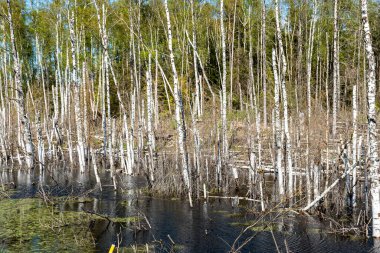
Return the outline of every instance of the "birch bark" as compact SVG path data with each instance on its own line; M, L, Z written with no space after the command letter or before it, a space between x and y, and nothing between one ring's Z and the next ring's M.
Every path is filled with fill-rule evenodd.
M230 110L232 110L233 96L233 80L234 72L233 74L234 60L234 46L235 40L234 42L235 36L235 30L236 16L236 12L237 0L235 0L234 7L233 21L232 30L232 34L230 44L230 57L229 61L230 71L230 97L229 106ZM221 22L223 23L223 19L222 18ZM220 12L223 13L223 11ZM223 17L222 15L221 18Z
M285 192L283 183L283 179L282 160L282 153L281 149L282 145L281 138L281 130L280 107L280 97L279 99L280 93L280 87L278 75L277 61L276 56L275 50L273 48L272 53L273 71L274 75L275 89L275 106L274 110L275 118L275 148L276 154L275 164L276 172L278 173L278 177L279 189L280 196L283 196Z
M153 156L155 152L155 139L153 129L153 112L154 108L153 101L152 80L151 71L151 67L150 60L151 56L149 54L149 69L146 73L147 85L147 115L148 119L147 120L148 142L150 158L150 175L152 183L154 180L154 169Z
M266 74L266 28L266 11L265 0L262 0L262 75L263 95L263 110L264 128L267 128L267 90L266 83L267 79Z
M226 81L227 77L226 56L226 44L225 39L224 18L224 7L223 0L221 0L220 3L220 25L221 33L222 55L222 101L221 106L222 128L222 137L223 157L224 160L227 157L228 153L227 132L227 102Z
M356 204L356 183L357 179L356 175L357 171L357 117L358 113L357 102L357 85L355 84L353 88L352 106L353 120L352 118L353 125L352 146L352 161L353 171L352 186L353 184L352 191L352 203L355 208Z
M361 0L362 21L364 41L367 63L367 99L368 109L367 116L368 120L369 150L369 168L371 179L372 214L373 226L373 232L372 236L377 238L380 237L380 196L379 173L378 171L379 167L378 146L377 142L376 119L376 70L375 58L372 46L372 42L370 26L368 18L367 0Z
M258 110L258 106L256 94L256 91L254 83L253 62L253 47L252 38L251 23L249 23L249 71L250 79L249 79L251 84L253 96L253 100L255 115L256 134L258 149L258 167L261 168L261 128L260 115ZM249 13L251 13L251 8L249 8Z
M334 138L336 137L337 119L338 87L339 87L338 80L338 68L339 70L338 63L339 65L338 58L338 6L338 0L334 0L334 31L333 52L333 109L333 115L332 130L332 134Z
M22 132L23 137L25 158L27 167L30 169L34 167L34 149L30 127L30 122L27 113L25 103L24 95L22 87L21 72L21 67L14 34L14 30L11 4L11 0L7 0L8 12L8 16L10 31L12 49L13 61L13 66L15 87L17 91L17 103L16 101L18 115L20 119L21 127L19 134Z
M314 0L314 8L313 12L312 23L310 27L310 31L308 44L307 57L307 107L308 117L307 140L307 148L306 152L307 156L306 173L307 195L307 200L309 204L311 200L311 178L310 174L311 167L313 167L313 171L316 172L315 165L311 166L310 161L310 149L309 151L310 142L309 144L310 139L310 135L311 113L311 79L313 48L314 40L316 11L317 7L316 8L316 3Z
M284 111L284 129L286 145L286 158L287 162L286 164L289 176L288 179L288 192L290 196L293 194L293 174L291 138L289 130L288 107L287 96L286 83L286 79L287 63L285 55L284 50L280 25L279 8L278 4L278 0L276 0L275 3L276 27L276 31L279 49L280 54L278 60L279 72L278 84L281 84L282 98L283 105ZM280 61L282 64L281 66Z
M196 88L195 97L195 101L196 107L197 117L200 117L202 113L200 103L200 87L198 71L197 58L196 52L197 52L196 32L195 21L194 4L194 0L190 0L191 7L192 21L192 34L193 44L192 42L193 48L193 58L195 82L195 90Z
M81 172L84 172L85 168L84 149L82 126L83 119L80 104L80 84L77 75L76 49L76 38L74 30L74 15L73 12L69 18L70 39L71 43L72 63L72 83L74 87L74 102L75 118L77 134L77 145L78 159Z
M175 116L177 128L178 136L178 144L179 150L182 160L182 171L183 179L189 195L190 204L192 207L191 194L191 189L190 178L189 174L188 161L186 147L186 131L184 123L184 111L181 93L179 87L179 82L175 62L173 50L172 39L172 34L170 18L169 10L168 5L168 0L164 0L167 21L168 37L168 47L170 55L170 61L173 74L174 90L174 98L176 107L175 110Z

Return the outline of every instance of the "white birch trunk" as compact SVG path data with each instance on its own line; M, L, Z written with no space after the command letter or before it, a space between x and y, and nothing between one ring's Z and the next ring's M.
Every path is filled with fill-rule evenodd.
M149 158L150 158L148 162L150 163L150 176L152 183L154 180L154 163L153 159L155 151L155 138L153 130L153 112L154 108L153 101L152 80L151 71L151 66L150 61L151 57L149 54L149 69L146 73L147 86L146 91L147 89L147 118L148 116L147 123L148 140L149 154Z
M73 163L73 150L72 145L71 132L71 128L69 125L69 128L66 133L67 133L68 150L69 154L69 159L71 166Z
M6 135L6 125L5 112L5 108L3 105L0 111L0 142L1 154L6 164L7 162L7 154ZM2 87L0 87L1 89L1 95L2 93ZM1 80L0 83L1 85Z
M135 163L135 159L134 146L135 148L134 142L134 138L135 128L134 123L135 125L136 112L135 103L136 105L135 99L136 101L136 89L134 89L130 96L131 98L131 104L130 125L130 146L131 164L134 165Z
M253 151L253 145L251 142L251 150L249 160L250 164L249 169L249 180L250 184L249 188L252 192L251 191L251 196L253 193L253 187L252 187L255 183L257 169L256 166L256 157Z
M338 0L334 0L334 31L333 52L333 115L332 130L332 134L334 138L336 137L337 119L337 114L338 92L338 74L339 76L338 69L338 63L339 65L338 58Z
M124 147L124 130L122 130L122 131L118 138L119 140L119 154L120 166L123 172L126 172L126 168L127 168L125 156Z
M312 65L313 49L314 40L316 17L316 13L317 9L316 2L314 1L312 22L310 29L310 33L309 38L307 56L307 100L308 118L308 122L310 125L311 111L311 107L312 109L311 102L311 78L312 72L311 74L312 69Z
M192 123L193 141L193 145L194 163L194 167L196 172L197 178L197 182L196 180L197 186L196 188L197 192L197 196L199 199L199 195L200 185L202 181L202 177L200 169L200 155L201 157L200 150L200 144L199 131L197 127L196 115L197 105L195 101L194 106L194 107L191 113L192 119Z
M107 103L108 133L109 138L112 139L113 132L112 131L112 122L111 111L110 94L109 73L109 68L108 64L109 60L108 49L108 38L106 28L106 14L105 8L103 3L102 8L102 41L104 57L105 73L105 79L106 95L107 99L106 103ZM114 168L113 149L113 145L112 141L108 141L108 149L109 157L110 169L112 170L116 169Z
M376 70L375 58L372 46L372 42L370 26L368 18L367 0L361 0L362 20L364 36L364 43L366 54L367 64L367 96L368 112L367 119L368 117L369 153L369 168L371 180L372 215L373 227L373 232L372 236L376 238L380 237L380 196L379 173L378 171L379 167L378 146L377 142L376 119Z
M352 110L353 116L352 120L353 124L352 147L352 166L354 167L353 171L352 186L353 184L352 193L352 203L355 208L356 204L356 187L357 175L356 177L357 171L357 117L358 113L357 102L357 86L356 83L353 87L352 96Z
M226 159L228 155L227 129L227 101L226 82L227 76L226 55L226 44L225 40L224 19L224 13L223 0L221 0L220 3L220 25L221 33L222 55L222 98L221 96L222 101L221 106L222 128L222 139L223 155L223 159Z
M8 17L10 30L10 34L12 47L14 75L15 88L17 92L17 103L16 101L18 116L20 118L21 128L19 134L22 132L24 145L23 147L23 151L25 155L26 164L29 170L34 167L34 149L30 127L30 123L25 105L24 94L22 89L21 76L21 67L14 34L13 20L12 15L11 0L7 0L8 10Z
M113 168L112 145L112 143L107 140L109 134L111 137L111 133L107 133L107 128L110 132L111 125L110 110L109 85L108 66L108 39L105 28L105 12L104 3L102 6L102 14L103 16L101 20L98 6L96 0L93 0L94 5L96 10L99 32L101 38L102 50L103 53L101 59L102 59L101 64L101 70L102 76L101 74L102 98L102 115L103 137L103 155L106 159L107 147L107 143L109 149L108 151L110 159L110 164L112 170ZM106 110L108 107L108 123L107 118Z
M329 133L330 121L329 123L330 118L330 114L329 85L329 47L328 38L326 35L326 46L327 50L326 55L326 78L325 83L326 103L326 175L327 175L325 179L325 188L326 190L328 186L329 172Z
M184 124L184 111L180 89L179 84L175 62L173 50L172 39L172 32L171 27L170 16L168 6L168 1L166 0L164 2L167 21L168 41L168 47L170 55L170 61L173 74L174 90L174 98L176 107L175 110L175 116L177 128L178 136L178 144L179 150L182 160L182 173L184 182L189 194L190 205L192 205L191 198L191 188L189 171L188 166L188 161L186 149L186 130Z
M126 142L126 171L128 175L132 175L133 171L132 172L133 163L132 159L133 153L133 148L131 151L131 147L130 132L128 127L127 118L126 114L124 112L123 117L124 135Z
M234 46L235 40L234 42L235 36L235 32L236 14L236 10L237 0L235 0L234 5L233 23L232 26L232 35L230 39L230 57L229 61L230 71L230 93L229 106L230 110L232 110L233 90L233 80L234 72L233 74L234 58ZM222 20L221 21L223 24L223 15L221 15ZM223 11L220 12L223 13Z
M314 195L318 195L318 192L316 188L316 174L315 176L316 170L315 165L311 166L310 161L310 135L311 113L312 106L311 103L311 79L313 47L314 42L314 38L316 18L316 10L317 8L316 3L314 0L312 23L310 27L308 46L307 55L307 114L308 118L307 137L307 144L306 151L307 157L306 172L307 194L307 200L309 204L311 200L311 174L310 170L312 169L314 174Z
M156 48L155 53L155 79L154 96L154 109L155 121L154 128L157 129L159 122L159 110L158 93L158 51ZM156 47L157 49L157 46Z
M96 160L96 158L95 154L92 149L90 149L91 159L92 160L94 173L97 184L100 186L100 190L102 190L101 182L100 177L98 171Z
M267 88L266 83L267 79L266 74L266 27L266 11L265 0L262 0L262 36L261 34L262 42L262 76L263 96L263 111L264 127L266 130L267 126Z
M261 168L261 130L260 125L261 127L260 119L260 115L258 111L258 105L256 95L256 91L254 82L253 63L253 47L252 38L251 23L249 23L249 37L250 35L249 41L250 45L249 46L249 66L250 84L251 82L250 87L252 87L253 99L253 100L255 115L256 135L258 147L258 167ZM251 9L249 7L249 13L251 13ZM253 148L253 146L251 143L251 148Z
M40 169L43 169L44 167L45 162L44 159L45 155L43 139L42 134L41 123L40 118L40 114L41 113L37 112L36 119L37 130L38 146L38 161Z
M88 130L87 111L87 85L86 81L87 77L87 65L85 61L83 63L82 70L82 74L83 98L83 119L84 141L86 148L86 153L88 152L89 139L88 136ZM86 57L84 54L84 59L86 59ZM86 154L86 156L87 158L88 154Z
M197 57L196 54L197 50L196 33L196 29L194 7L194 0L190 0L191 7L192 21L192 27L193 47L193 58L195 82L195 90L196 88L195 97L195 106L197 114L197 117L200 117L202 113L201 109L200 94L200 85L198 71Z
M152 153L155 152L155 138L153 128L153 111L154 109L153 100L152 83L151 72L149 71L146 72L147 82L147 118L148 116L147 124L147 128L149 145L151 149Z
M279 80L279 84L281 84L282 98L283 105L284 111L284 131L286 139L286 157L287 163L286 163L289 176L288 179L288 193L291 197L293 193L293 172L292 155L292 151L291 138L289 128L288 105L287 98L286 83L286 79L287 63L284 51L280 26L280 22L279 11L278 0L276 0L275 3L276 11L275 9L276 17L276 32L277 36L280 55L279 56L279 63L282 62L282 65L278 64L280 71L277 73L281 73Z
M320 180L319 181L320 175L319 166L316 164L315 164L311 167L313 167L313 187L314 197L319 196L319 192Z
M42 62L42 53L40 52L40 48L38 36L36 34L36 56L37 60L40 70L40 76L42 84L43 93L44 103L45 114L44 117L46 121L49 118L48 107L47 94L46 96L45 81L44 72Z
M107 107L107 116L103 115L104 140L104 151L105 151L108 143L108 149L109 161L111 170L114 170L113 149L112 141L108 140L112 138L112 126L111 109L110 96L109 73L109 67L108 42L108 38L106 28L106 12L104 4L102 6L102 19L99 13L99 9L97 5L96 0L93 0L96 9L99 31L101 38L103 57L104 78L103 81L103 91L105 90L104 94L106 106L104 104L103 111L105 115ZM108 133L106 132L108 128Z
M74 103L75 117L77 136L77 145L78 159L81 172L84 172L85 168L84 149L82 125L83 120L80 103L80 84L78 80L77 73L76 50L76 39L74 31L74 14L72 13L69 19L70 38L71 42L72 62L72 83L74 87Z
M105 81L105 69L104 62L102 59L101 64L101 93L101 102L102 118L103 138L103 158L106 159L107 151L107 137L108 139L107 132L107 125L106 106L106 100ZM104 55L102 58L103 59Z
M282 148L281 137L281 130L280 107L280 87L278 75L277 62L275 50L273 48L272 53L273 71L274 75L275 89L275 106L274 110L275 118L275 150L276 152L275 157L276 155L275 164L276 171L278 174L278 178L279 190L280 196L283 196L285 192L284 187L283 181L282 158L282 153L281 146Z

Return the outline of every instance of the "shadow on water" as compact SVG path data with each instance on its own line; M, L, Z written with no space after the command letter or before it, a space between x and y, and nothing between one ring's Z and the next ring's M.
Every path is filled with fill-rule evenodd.
M107 221L99 222L90 228L96 243L95 252L107 252L111 244L121 242L121 246L140 245L155 242L155 250L159 252L169 252L172 240L177 245L176 252L229 252L234 241L245 227L255 221L257 217L247 212L247 207L243 205L233 206L231 200L211 200L207 203L203 201L197 201L191 209L187 202L177 199L162 199L150 197L143 194L143 187L145 187L145 179L138 177L131 177L118 173L118 182L122 189L114 192L109 172L101 171L101 176L103 187L102 191L95 187L96 183L92 173L82 174L75 170L66 169L61 166L40 173L38 169L30 171L5 169L1 170L1 182L16 189L11 193L11 198L24 198L35 197L39 191L39 185L43 185L45 192L53 196L84 195L90 200L62 204L59 208L65 211L81 211L86 210L111 217L132 217L138 215L145 215L149 221L151 229L138 229L129 227L117 222L109 224ZM257 234L241 251L246 252L277 252L276 245L282 252L310 252L376 252L373 240L357 240L337 236L328 233L328 225L311 216L302 216L294 214L289 214L275 220L270 216L266 217L267 226L258 225L242 236L237 245L249 236Z

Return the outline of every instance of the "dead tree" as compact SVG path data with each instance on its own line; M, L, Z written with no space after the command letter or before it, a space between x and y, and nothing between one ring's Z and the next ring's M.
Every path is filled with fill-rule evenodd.
M8 17L9 21L11 42L12 48L13 62L13 66L15 86L17 91L17 98L16 102L18 117L21 124L19 128L19 135L23 134L23 150L27 167L30 169L34 167L34 149L30 127L30 122L28 117L26 108L25 103L25 99L22 87L21 72L21 68L20 61L16 45L16 41L14 33L14 28L12 14L11 1L7 0L8 10Z

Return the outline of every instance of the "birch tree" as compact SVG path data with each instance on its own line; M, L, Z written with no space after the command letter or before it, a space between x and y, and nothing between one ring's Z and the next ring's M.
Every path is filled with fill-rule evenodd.
M235 36L235 32L236 14L237 0L235 0L234 3L234 9L233 18L232 31L230 43L230 57L229 61L230 71L230 97L229 106L230 110L232 110L233 96L233 78L234 74L233 70L234 64L234 50ZM221 26L223 23L223 10L221 10L221 16L222 20L221 21ZM222 32L222 41L224 36Z
M168 5L168 0L164 0L165 9L167 21L168 46L170 57L170 62L173 74L174 94L175 106L175 118L177 127L179 152L181 157L182 163L182 174L184 183L188 191L188 194L191 207L192 203L191 197L192 193L191 188L189 171L188 164L188 156L186 148L186 131L184 123L184 111L182 99L177 72L173 50L172 34L170 16Z
M288 181L288 189L289 195L292 195L293 189L293 172L292 157L292 153L291 138L289 130L288 107L287 95L286 84L286 80L287 62L284 50L280 25L279 8L278 4L278 0L276 0L275 3L276 27L276 34L278 42L279 52L278 62L279 69L278 74L279 72L278 84L281 84L282 98L283 105L284 111L284 129L286 145L286 159L287 163L286 164L289 176ZM281 66L280 61L282 64Z
M262 76L263 96L263 110L264 128L267 128L267 88L266 83L267 79L266 74L266 27L266 11L265 0L262 0L262 27L261 25L262 32L261 36L262 40L261 48L262 56L262 63L261 61L262 67Z
M358 159L359 161L358 157L360 152L358 149L361 145L358 145L358 124L357 120L358 114L358 90L360 79L360 71L361 51L362 44L361 43L361 39L359 39L358 42L357 72L356 75L356 82L353 87L352 96L352 122L353 126L352 145L352 162L354 167L353 172L353 176L352 180L353 182L352 195L352 199L353 205L355 208L356 204L356 193L357 175ZM361 38L362 29L359 29L359 35Z
M111 170L115 169L114 168L113 155L113 150L111 138L112 138L112 129L111 124L112 126L111 109L110 95L109 72L109 65L108 42L108 37L106 29L106 12L104 4L102 6L102 19L100 18L99 9L96 3L96 0L94 0L94 4L96 8L100 37L101 35L101 40L103 56L103 71L104 69L103 89L106 92L102 95L106 98L107 116L104 115L103 117L104 138L105 136L104 145L104 150L108 143L109 164L110 163ZM107 123L104 122L108 117ZM102 111L105 113L105 110Z
M275 126L274 125L275 133L275 150L276 152L275 157L276 155L275 164L275 170L278 174L278 178L279 190L280 196L283 196L285 192L283 181L282 157L282 153L281 149L282 145L281 138L281 129L280 106L280 91L279 74L277 66L278 66L276 56L275 50L273 48L272 53L272 58L273 70L275 86L275 96L274 100L275 100L274 110Z
M75 118L77 137L77 145L78 159L81 172L84 172L85 168L84 147L83 138L82 124L83 120L81 109L80 100L80 83L78 79L77 73L76 46L76 42L77 44L74 28L74 12L69 16L69 23L70 37L71 45L72 67L72 83L74 90L74 102Z
M372 209L373 237L377 238L380 237L380 195L379 172L378 172L380 163L379 163L377 139L376 120L376 67L375 58L372 45L371 31L368 16L368 9L367 0L361 0L362 22L364 40L364 44L367 62L367 99L368 109L367 113L369 142L368 141L369 149L369 168L371 179L371 187Z
M221 107L222 129L222 139L223 155L223 159L226 159L228 152L227 131L227 97L226 84L227 76L226 55L226 44L225 39L224 18L224 9L223 0L221 0L220 3L220 27L221 31L222 59L222 93L221 100L222 98Z
M200 117L202 113L201 109L200 96L200 84L198 72L197 55L197 50L196 31L195 17L194 6L194 0L190 0L191 8L191 12L192 18L191 16L192 24L192 37L193 43L192 41L193 53L193 63L195 82L195 90L196 88L195 97L195 103L196 107L197 117Z
M18 117L21 124L19 130L19 134L23 136L24 150L23 150L27 167L30 169L34 167L34 149L30 127L30 123L29 118L27 114L25 103L25 98L22 87L21 72L21 68L19 56L16 45L16 41L14 33L14 28L12 14L11 1L7 0L8 12L8 16L10 31L11 42L13 61L14 80L17 93L17 99L16 101Z
M311 102L311 86L312 66L313 46L314 42L314 38L316 18L316 9L317 11L316 1L314 1L313 8L313 12L311 24L310 28L308 45L307 56L307 112L308 119L307 138L307 144L306 151L307 159L306 172L307 194L307 199L309 204L311 200L311 192L310 171L311 167L310 162L310 137L311 111L312 107ZM314 165L314 171L316 171L316 167Z
M155 139L153 129L153 112L154 108L153 101L152 80L151 69L151 55L149 55L149 65L147 73L146 71L147 87L147 123L148 141L150 161L149 160L150 166L150 176L152 181L154 181L154 169L153 156L155 152Z
M354 167L353 172L353 176L352 181L353 179L352 185L353 183L352 192L352 200L354 208L356 205L356 196L357 170L357 117L358 113L357 102L357 85L355 84L353 88L352 95L352 101L353 99L352 106L352 117L353 125L352 146L352 166Z
M339 66L338 68L339 63L338 56L338 0L334 0L334 23L333 54L333 109L332 107L333 112L332 133L332 134L335 139L336 135L337 121L338 93L339 91L338 89L339 85L338 80L339 82L338 72Z
M260 115L258 110L258 106L254 81L253 64L253 48L252 37L251 24L251 20L249 20L249 72L250 77L249 79L251 88L252 87L254 111L255 113L256 133L258 149L258 163L259 169L261 166L261 140ZM253 152L251 152L251 157L250 162L256 161L255 156ZM249 14L251 14L251 8L249 8ZM261 186L261 181L260 183L260 188ZM253 146L252 143L251 146Z

